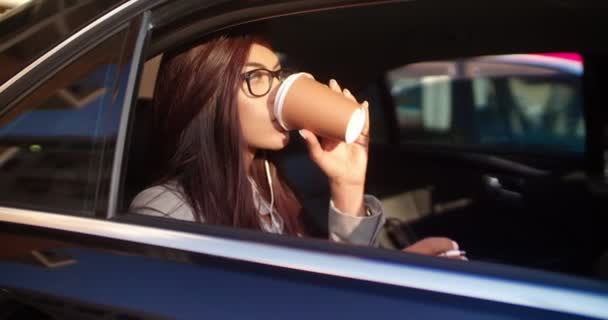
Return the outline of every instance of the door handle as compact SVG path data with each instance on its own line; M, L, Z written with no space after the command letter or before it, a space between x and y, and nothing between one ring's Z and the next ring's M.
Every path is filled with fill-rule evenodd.
M500 178L496 176L484 175L483 177L486 188L495 193L499 196L510 199L514 200L518 200L522 198L521 189L522 182L516 179Z

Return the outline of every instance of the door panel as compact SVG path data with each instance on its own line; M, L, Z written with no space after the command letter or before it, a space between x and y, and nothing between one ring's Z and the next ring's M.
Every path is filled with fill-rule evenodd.
M41 313L51 318L74 318L70 312L78 311L83 318L99 318L110 315L137 319L170 318L184 319L217 318L288 318L292 319L331 318L369 319L369 317L402 317L406 314L415 318L444 319L572 319L577 317L505 304L374 283L213 257L205 255L74 233L4 224L0 224L2 236L14 243L46 243L55 245L54 251L74 261L63 266L53 267L28 262L32 247L24 248L20 253L0 260L0 285L3 289L3 302L22 307L18 312Z

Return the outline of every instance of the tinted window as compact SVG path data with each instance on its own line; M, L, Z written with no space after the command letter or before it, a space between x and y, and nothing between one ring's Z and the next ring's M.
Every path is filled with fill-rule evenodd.
M581 89L582 61L578 54L563 53L559 54L523 54L479 57L450 61L415 63L389 72L388 77L398 123L403 141L427 142L444 144L471 145L486 147L500 147L507 150L524 151L543 149L557 151L584 152L585 127L582 112Z
M22 5L2 13L0 17L0 67L0 84L9 79L33 60L50 48L68 37L77 30L83 27L88 22L114 6L123 0L63 0L59 1L27 1Z
M5 205L67 211L82 214L91 214L105 204L106 193L99 189L99 184L110 179L109 168L113 154L115 136L127 81L130 54L133 42L127 31L123 31L94 48L48 80L23 100L6 112L0 118L0 204Z

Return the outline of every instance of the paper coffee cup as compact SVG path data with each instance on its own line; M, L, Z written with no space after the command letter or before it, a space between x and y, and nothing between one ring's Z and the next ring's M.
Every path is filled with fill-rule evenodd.
M344 141L349 144L355 141L362 131L367 120L365 112L359 104L347 98L341 93L335 92L327 86L314 80L313 76L307 73L298 73L289 76L277 90L274 103L274 114L279 124L286 130L307 129L318 135Z

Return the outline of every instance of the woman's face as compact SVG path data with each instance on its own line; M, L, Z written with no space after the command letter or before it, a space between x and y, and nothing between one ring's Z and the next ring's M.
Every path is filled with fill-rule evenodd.
M289 136L287 132L281 128L272 113L275 93L280 83L279 79L273 77L270 91L266 94L260 97L256 97L250 93L247 83L243 79L238 95L238 108L242 131L247 144L250 148L259 149L279 150L286 146L289 141ZM250 49L248 57L242 73L261 68L275 71L280 69L279 59L269 46L261 43L255 42ZM265 87L260 83L267 83L263 79L253 78L249 80L255 87L256 83L261 87Z

